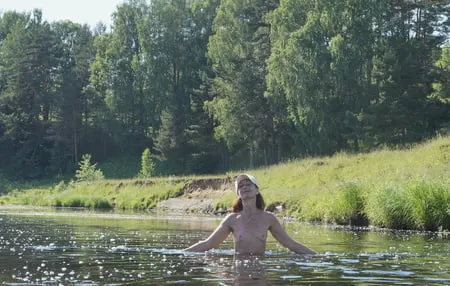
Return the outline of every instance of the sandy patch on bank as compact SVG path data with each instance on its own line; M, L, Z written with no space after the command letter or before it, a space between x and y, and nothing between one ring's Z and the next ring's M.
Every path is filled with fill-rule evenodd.
M194 180L188 184L183 189L183 194L176 198L172 198L158 203L156 208L159 210L163 210L171 212L194 212L211 213L215 212L214 204L218 199L226 194L234 192L234 181L230 178L213 178L209 179L204 179ZM228 210L219 210L219 212L224 212Z

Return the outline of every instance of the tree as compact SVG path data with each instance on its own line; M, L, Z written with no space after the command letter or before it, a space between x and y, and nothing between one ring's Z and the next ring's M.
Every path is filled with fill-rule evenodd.
M343 56L339 48L344 36L336 34L344 30L342 20L336 21L345 15L345 6L338 4L334 1L283 1L278 9L271 14L270 21L272 29L271 35L273 48L269 63L267 80L268 84L268 96L274 98L275 102L281 103L279 109L285 108L285 113L295 126L296 131L293 137L296 143L295 153L312 154L329 154L345 146L341 134L342 129L339 125L343 116L341 112L346 111L346 106L342 106L343 96L352 97L342 88L336 88L333 83L339 80L341 85L345 85L342 77L336 77L331 69L333 58L330 49L334 48L336 59ZM338 67L337 62L333 66Z
M267 78L268 88L267 94L275 102L279 110L284 111L295 125L298 145L303 147L295 153L329 154L338 150L353 148L358 150L362 144L369 148L378 144L398 144L420 140L431 135L434 103L427 98L431 91L430 84L434 78L430 62L432 56L443 40L438 16L445 11L445 5L437 5L411 1L292 1L286 0L270 16L272 47Z
M52 98L54 86L54 75L55 58L52 52L55 39L48 23L42 20L42 14L40 10L36 10L24 17L17 17L15 22L9 22L9 31L1 47L1 52L3 76L3 90L0 95L1 114L0 119L4 135L3 139L7 147L8 157L6 162L12 172L16 175L30 178L42 176L48 164L48 154L44 137L49 124L50 115L53 103Z
M277 7L277 1L249 1L228 0L220 2L214 22L213 29L215 33L210 39L208 49L208 55L211 60L215 74L212 83L214 97L206 105L207 109L218 123L215 129L217 138L224 141L230 149L236 152L243 148L249 151L247 167L255 167L254 156L258 150L262 150L262 160L265 164L270 162L268 155L273 148L273 116L267 100L264 96L265 89L266 61L270 54L269 27L265 21L265 17L269 12Z
M53 22L52 28L59 41L56 45L55 54L58 60L56 67L55 102L56 107L53 117L52 127L47 136L51 142L52 170L62 172L67 168L72 171L76 165L82 152L91 152L88 137L91 105L90 94L85 91L89 84L90 72L89 68L94 54L93 47L93 36L88 26L83 26L69 21Z
M432 92L432 84L436 75L433 71L433 54L439 49L445 38L437 32L436 26L440 26L439 11L445 8L445 4L434 4L416 3L408 1L387 2L385 16L378 26L377 32L379 39L375 44L375 53L373 61L374 67L372 77L376 85L377 93L367 111L368 115L373 118L369 128L371 135L377 143L395 145L416 142L432 135L436 129L435 116L443 106L436 105L435 99L428 97ZM387 16L389 21L384 20Z
M441 51L439 59L435 62L435 66L439 75L438 80L433 86L435 91L432 96L440 101L444 103L450 103L450 45L448 46L444 46Z
M159 157L163 159L170 173L190 172L195 171L204 172L213 168L209 166L215 150L210 126L211 122L203 110L203 102L208 95L202 84L202 79L210 70L205 55L208 38L211 33L211 24L217 1L179 1L155 1L150 5L146 20L145 57L150 60L149 80L153 95L156 112L159 116L154 128L156 135L154 143L155 149Z
M113 30L107 52L108 65L111 82L111 88L108 93L107 103L119 127L115 130L121 140L119 143L120 148L124 151L130 148L130 142L137 143L136 147L140 147L140 142L145 136L146 127L145 96L145 80L146 76L145 65L148 64L143 57L143 50L141 36L139 28L142 17L138 1L132 1L118 6L117 10L113 15L114 21Z
M437 78L435 83L433 83L433 87L434 91L431 95L431 99L434 99L438 107L436 111L441 111L434 113L436 120L435 120L437 127L441 133L450 133L450 66L450 46L443 46L439 59L435 62L435 66L437 70Z
M141 169L138 175L138 177L143 178L147 178L151 177L154 173L155 169L155 164L152 158L152 156L151 152L149 148L146 148L143 152L141 156Z
M96 163L92 164L91 161L91 155L89 154L84 154L82 157L81 161L79 163L79 168L76 170L75 175L75 182L84 182L95 181L104 179L104 177L103 172L99 169L96 168Z

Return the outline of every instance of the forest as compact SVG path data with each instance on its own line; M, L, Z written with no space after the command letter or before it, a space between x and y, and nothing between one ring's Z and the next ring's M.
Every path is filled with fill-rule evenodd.
M116 7L111 28L100 23L94 27L69 21L47 22L39 9L27 12L3 11L0 16L0 174L9 179L39 179L72 174L86 153L96 162L124 156L140 157L144 150L149 149L157 175L208 174L274 164L296 158L330 155L339 152L365 152L383 147L403 148L450 131L450 5L442 1L388 0L129 0Z

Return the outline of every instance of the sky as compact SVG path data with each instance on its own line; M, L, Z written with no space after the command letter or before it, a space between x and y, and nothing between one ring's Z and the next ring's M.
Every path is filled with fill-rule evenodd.
M93 27L96 24L101 21L108 27L112 24L111 15L115 11L117 6L126 0L0 0L0 13L12 10L16 10L18 12L31 12L33 9L38 8L42 10L43 18L50 22L61 20L70 20L76 23L84 24L86 23Z

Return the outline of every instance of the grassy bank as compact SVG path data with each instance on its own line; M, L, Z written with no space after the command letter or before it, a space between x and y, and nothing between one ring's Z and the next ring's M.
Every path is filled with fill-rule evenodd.
M404 150L382 150L364 154L339 154L329 157L295 160L274 166L248 171L257 177L266 203L282 202L286 204L287 213L302 220L344 224L352 222L368 222L372 225L391 228L429 230L450 229L450 137L444 137ZM129 209L147 209L155 206L158 201L180 195L187 183L200 177L181 178L167 177L144 181L135 179L123 180L109 180L71 185L63 183L50 187L18 190L0 198L0 203L7 203L59 206L110 207ZM216 208L228 209L235 197L231 185L230 190L217 198ZM232 177L238 173L229 173L221 177Z
M105 180L94 182L68 183L61 182L53 187L34 188L23 190L16 190L5 196L0 197L0 204L20 204L42 206L69 207L80 207L110 209L114 208L142 210L150 209L156 206L156 202L180 195L185 184L185 180L165 178L157 178L150 180L139 180L135 179L125 180Z
M353 220L368 220L371 225L394 228L429 230L450 229L450 137L444 137L404 150L382 150L365 154L350 155L340 154L325 158L314 158L290 162L271 168L256 170L255 175L260 179L264 194L268 201L285 201L291 214L303 220L328 222L346 224Z

